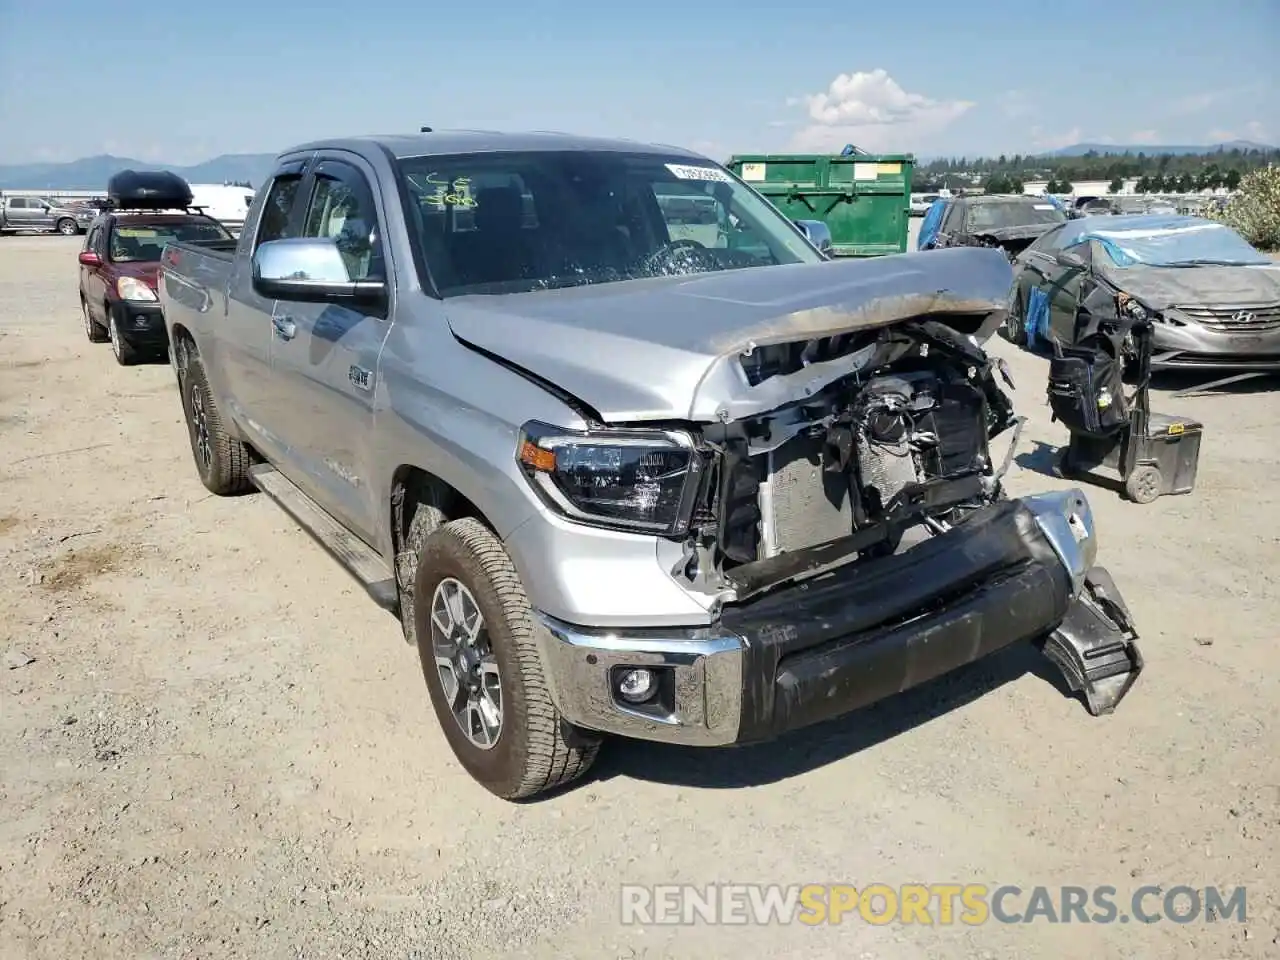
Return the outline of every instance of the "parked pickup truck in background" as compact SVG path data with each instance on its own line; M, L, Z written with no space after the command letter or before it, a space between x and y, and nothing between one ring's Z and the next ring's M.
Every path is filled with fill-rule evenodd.
M0 232L37 231L54 231L69 236L83 233L96 215L96 211L86 208L76 208L59 206L42 198L26 196L2 195L0 199Z
M762 740L854 710L1021 641L1041 645L1096 715L1113 709L1143 667L1124 602L1096 557L1097 539L1087 499L1076 489L1010 500L1000 484L1020 425L981 345L1001 323L1012 271L1000 250L972 248L830 263L770 203L710 159L671 148L549 135L432 132L417 136L317 142L283 153L233 249L170 243L162 258L159 292L196 467L209 490L228 495L255 486L303 524L400 622L418 652L433 707L458 761L502 798L529 797L583 774L606 734L709 747ZM726 230L673 239L658 198L697 186ZM990 440L1008 439L1009 455L993 456Z

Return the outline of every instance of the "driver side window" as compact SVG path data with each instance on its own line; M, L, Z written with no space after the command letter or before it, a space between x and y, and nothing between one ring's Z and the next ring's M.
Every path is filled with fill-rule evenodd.
M301 236L334 240L344 260L351 280L386 279L375 208L371 190L360 172L347 164L326 160L316 172L315 183Z

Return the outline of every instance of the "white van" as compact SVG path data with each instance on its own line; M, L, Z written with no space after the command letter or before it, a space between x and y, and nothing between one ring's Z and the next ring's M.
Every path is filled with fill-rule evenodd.
M202 207L208 215L222 222L233 235L238 236L243 225L255 194L253 189L222 184L199 184L191 183L190 187L193 196L192 205L196 207Z

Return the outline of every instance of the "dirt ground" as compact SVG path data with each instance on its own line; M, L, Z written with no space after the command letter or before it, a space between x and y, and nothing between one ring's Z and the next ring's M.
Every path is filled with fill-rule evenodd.
M1093 720L1029 651L1015 650L896 700L764 747L708 752L612 742L589 780L544 802L514 806L490 797L455 764L430 710L415 654L348 576L262 497L210 498L194 471L169 366L117 367L107 346L87 343L78 312L74 239L0 237L0 958L43 958L646 958L1275 957L1280 951L1280 755L1276 734L1280 605L1280 397L1275 384L1156 404L1206 423L1197 491L1138 507L1103 489L1089 490L1103 538L1101 552L1138 618L1148 669L1115 716ZM1248 887L1245 923L890 925L623 927L619 884L713 883L966 883L1117 887L1120 902L1142 884ZM1046 447L1065 439L1044 405L1044 362L998 343L1019 382L1015 397L1032 422L1010 485L1017 493L1065 485L1044 475Z

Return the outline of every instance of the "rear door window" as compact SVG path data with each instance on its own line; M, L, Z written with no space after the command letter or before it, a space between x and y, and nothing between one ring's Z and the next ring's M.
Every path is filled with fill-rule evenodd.
M302 180L301 171L278 175L273 181L265 201L257 233L256 245L297 235L296 230L292 228L291 216Z

